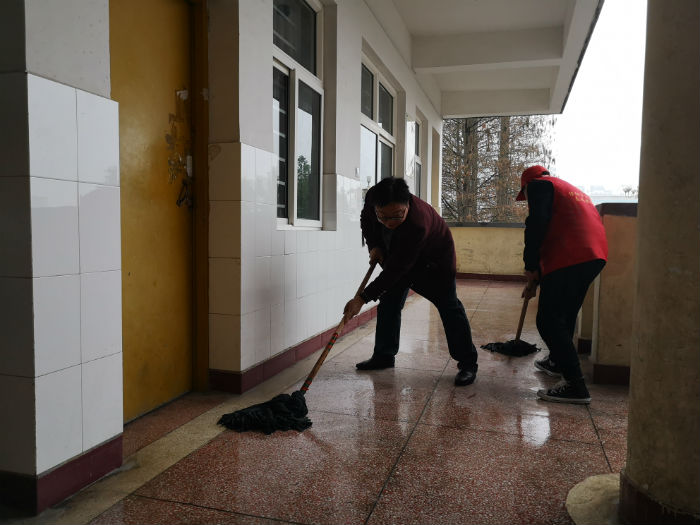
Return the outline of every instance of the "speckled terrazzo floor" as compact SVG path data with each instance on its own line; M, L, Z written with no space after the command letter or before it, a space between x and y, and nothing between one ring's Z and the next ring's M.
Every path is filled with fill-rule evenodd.
M545 403L536 399L535 390L557 381L533 369L532 361L543 354L511 359L479 348L479 372L475 384L464 388L452 385L457 365L450 359L437 312L426 300L413 295L404 309L401 349L394 369L358 373L353 364L371 355L374 321L341 339L306 395L313 427L303 433L281 432L268 436L252 433L220 432L211 428L219 414L269 398L274 393L297 390L313 361L277 380L273 380L251 397L223 396L227 401L186 424L182 433L204 435L173 459L139 478L137 470L150 462L148 450L167 455L164 431L162 414L178 411L172 406L160 409L147 421L126 426L125 442L134 443L133 469L116 475L132 478L103 508L81 514L83 523L252 523L405 524L572 523L564 507L568 490L591 475L619 472L625 461L627 405L627 388L591 384L591 407ZM467 309L476 345L513 339L520 310L522 284L480 281L461 281L457 290ZM543 346L534 326L536 302L532 300L521 339ZM195 412L217 398L180 400ZM99 486L97 492L68 504L69 510L100 497ZM65 521L71 516L64 512L56 522ZM139 444L154 441L139 452Z

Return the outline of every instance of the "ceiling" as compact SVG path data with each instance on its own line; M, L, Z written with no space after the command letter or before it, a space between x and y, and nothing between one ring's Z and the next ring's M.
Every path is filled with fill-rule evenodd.
M560 113L563 109L586 45L604 0L364 0L414 71L423 88L444 117L465 117L469 116Z

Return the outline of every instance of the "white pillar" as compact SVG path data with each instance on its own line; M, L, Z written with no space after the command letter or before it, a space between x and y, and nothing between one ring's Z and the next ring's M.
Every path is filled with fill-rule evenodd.
M0 334L0 420L4 421L0 438L0 499L36 512L64 498L121 464L122 398L120 193L119 178L118 105L110 99L109 0L48 2L36 0L11 0L0 18L0 159Z

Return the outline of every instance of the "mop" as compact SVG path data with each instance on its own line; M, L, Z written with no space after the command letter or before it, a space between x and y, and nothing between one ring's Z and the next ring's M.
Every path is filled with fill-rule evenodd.
M483 345L480 347L488 350L510 356L519 357L531 354L540 350L537 346L520 340L528 303L530 297L526 297L524 300L515 339L504 342L496 342Z
M276 431L295 430L301 432L313 425L307 416L308 410L305 399L305 395L314 378L342 331L345 323L345 318L343 317L302 386L300 390L287 394L281 394L266 402L258 404L224 415L219 419L218 424L238 432L253 431L258 431L268 435ZM359 295L364 289L376 265L374 261L367 272L356 294Z

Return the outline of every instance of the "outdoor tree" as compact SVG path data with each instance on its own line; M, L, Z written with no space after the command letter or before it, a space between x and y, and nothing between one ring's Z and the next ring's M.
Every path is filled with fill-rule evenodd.
M450 222L522 222L528 213L526 205L516 202L515 198L520 189L520 176L523 170L530 165L537 164L552 167L554 161L550 147L552 126L555 118L548 116L505 116L501 117L479 117L460 119L446 119L443 124L443 190L442 194L443 216Z

